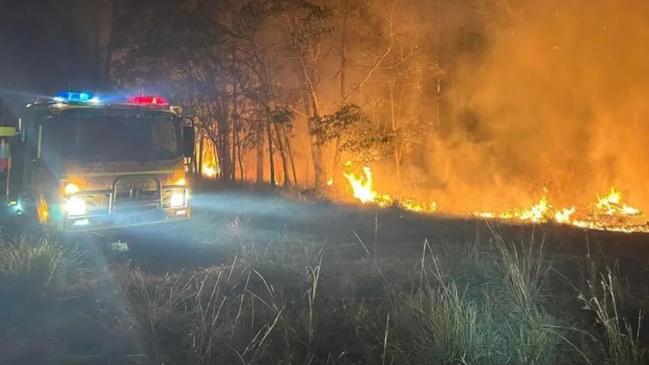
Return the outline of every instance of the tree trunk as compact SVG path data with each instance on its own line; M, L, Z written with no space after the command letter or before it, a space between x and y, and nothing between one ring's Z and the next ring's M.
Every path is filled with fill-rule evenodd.
M272 123L268 122L266 127L268 143L269 156L270 178L270 184L272 187L276 186L275 173L274 159L273 152L273 140L272 135L271 124Z
M227 107L222 97L219 97L217 108L217 120L218 134L216 140L218 141L217 146L219 153L218 161L221 168L221 178L228 182L232 181L232 160L230 156L231 152L230 141L230 135L231 115L228 111Z
M289 174L287 159L285 145L284 147L283 135L282 131L279 125L275 124L275 128L277 144L278 150L280 151L280 155L282 164L284 183L282 184L286 187L291 187L291 180Z
M230 160L230 164L232 167L232 180L236 182L236 174L237 166L236 162L237 150L237 141L235 128L232 128L231 149Z
M256 146L256 183L260 185L264 183L264 137L262 133L258 142Z
M326 185L326 169L323 162L322 155L322 144L319 137L311 133L311 130L314 130L313 125L319 118L319 109L317 93L315 86L312 81L314 79L312 73L307 70L307 66L302 58L298 59L302 70L301 75L305 92L304 95L304 100L308 117L307 124L308 124L314 175L315 186L316 191L321 191Z
M198 176L202 176L203 168L203 164L204 144L204 138L205 138L201 133L199 140L199 146L197 168Z
M241 136L240 138L238 134L237 136L237 144L239 147L237 153L237 160L239 164L239 170L241 174L241 181L242 183L246 181L246 171L243 167L243 151L241 148Z
M390 110L391 132L396 132L398 127L397 128L397 123L395 111L394 85L394 81L390 86ZM400 152L398 142L393 146L393 154L394 158L395 170L397 181L401 182L400 159Z
M222 178L222 172L223 174L222 166L220 166L219 157L219 153L218 149L217 144L212 141L213 145L213 150L215 161L215 162L219 163L219 168L217 169L218 173L218 176L216 177Z
M346 7L347 3L345 1L345 9L343 9L343 17L341 30L340 61L340 91L340 106L341 108L346 99L346 78L347 56L347 27L348 15ZM341 135L336 136L333 165L332 168L332 179L336 179L339 174L338 168L339 169L341 154Z
M292 150L290 139L284 128L284 133L283 133L285 140L285 144L291 167L292 174L293 178L293 182L294 186L298 187L298 182L296 169L293 155Z

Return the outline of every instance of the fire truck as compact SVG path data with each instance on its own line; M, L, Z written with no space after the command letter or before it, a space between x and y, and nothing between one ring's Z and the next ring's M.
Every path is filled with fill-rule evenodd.
M68 91L51 98L28 104L18 123L16 135L8 139L10 160L4 183L10 211L45 226L65 231L91 230L188 220L191 214L187 169L187 164L194 154L194 128L185 124L179 107L170 106L166 99L159 96L140 95L117 100L103 100L88 92L72 92Z

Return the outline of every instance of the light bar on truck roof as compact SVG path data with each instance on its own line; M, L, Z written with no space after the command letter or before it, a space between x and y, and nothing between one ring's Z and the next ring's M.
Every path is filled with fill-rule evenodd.
M161 107L168 106L169 102L164 98L160 96L156 95L141 95L139 96L132 96L128 98L128 103L140 106Z
M82 103L99 103L100 99L92 94L92 93L84 91L65 91L58 94L54 99L55 101L59 102Z

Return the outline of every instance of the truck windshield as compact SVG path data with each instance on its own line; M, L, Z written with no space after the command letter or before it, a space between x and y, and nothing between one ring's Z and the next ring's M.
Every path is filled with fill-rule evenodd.
M180 128L178 124L167 115L156 114L155 116L89 116L70 118L63 118L57 123L55 140L61 151L64 158L85 161L153 161L177 158L181 155Z

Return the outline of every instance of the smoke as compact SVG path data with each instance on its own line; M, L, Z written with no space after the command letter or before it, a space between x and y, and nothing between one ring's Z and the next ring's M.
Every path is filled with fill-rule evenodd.
M552 0L542 1L529 0L522 5L518 14L501 14L487 32L485 49L477 62L475 57L466 60L457 67L455 92L460 100L455 104L452 133L437 133L429 144L430 165L435 177L443 182L440 194L448 196L447 204L474 208L497 207L534 201L546 192L558 204L586 204L613 185L619 187L629 200L645 208L649 207L649 55L646 48L649 43L649 2L636 0L616 1L609 0L579 1Z

